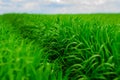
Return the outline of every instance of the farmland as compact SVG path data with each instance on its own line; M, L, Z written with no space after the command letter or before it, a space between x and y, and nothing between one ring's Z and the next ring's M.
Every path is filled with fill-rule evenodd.
M0 80L120 80L120 24L120 14L66 14L62 15L60 14L56 15L30 14L3 14L5 15L0 15Z

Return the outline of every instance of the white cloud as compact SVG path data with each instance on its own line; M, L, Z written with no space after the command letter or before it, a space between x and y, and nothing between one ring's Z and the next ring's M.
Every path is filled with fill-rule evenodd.
M96 12L94 13L99 12L120 12L120 1L116 0L7 0L9 1L4 0L0 0L0 13L15 12L27 12L42 13L89 13Z
M11 0L11 2L21 2L25 0L23 0Z
M2 0L1 2L0 0L0 4L3 4Z
M81 2L82 4L91 5L98 5L103 4L107 1L105 0L91 0L87 1L89 0L85 0Z
M62 1L60 0L50 0L51 2L55 2L60 3Z
M62 0L60 1L59 2L67 4L79 4L92 5L96 5L103 4L107 1L109 0L78 0L80 1L76 0L68 0L70 1L66 0ZM53 0L55 1L57 0Z
M39 3L37 2L30 2L26 3L21 7L26 10L32 9L32 10L37 8L39 5Z

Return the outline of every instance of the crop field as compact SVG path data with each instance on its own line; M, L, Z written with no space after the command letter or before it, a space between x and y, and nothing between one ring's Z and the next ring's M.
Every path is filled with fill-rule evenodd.
M120 14L63 14L52 15L38 14L2 14L4 15L0 15L0 80L120 80Z

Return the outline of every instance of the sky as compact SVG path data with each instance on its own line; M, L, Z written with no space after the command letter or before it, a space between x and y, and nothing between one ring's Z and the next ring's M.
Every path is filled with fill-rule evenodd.
M69 13L120 13L120 0L0 0L0 14L9 13L34 13L53 14L62 13L60 14Z

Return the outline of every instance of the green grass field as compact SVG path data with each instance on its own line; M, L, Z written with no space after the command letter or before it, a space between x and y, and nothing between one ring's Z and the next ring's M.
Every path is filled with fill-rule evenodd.
M51 15L29 14L3 14L5 15L0 15L0 80L120 80L120 14L82 14L70 15L66 14L62 15Z

